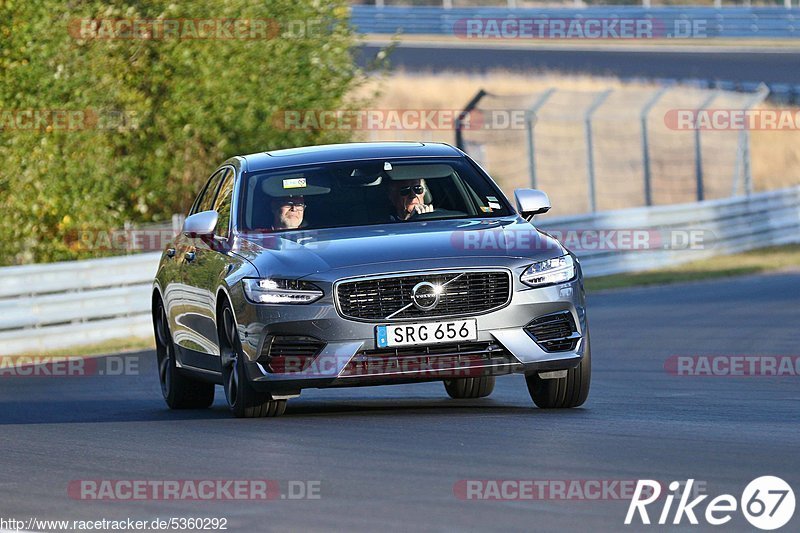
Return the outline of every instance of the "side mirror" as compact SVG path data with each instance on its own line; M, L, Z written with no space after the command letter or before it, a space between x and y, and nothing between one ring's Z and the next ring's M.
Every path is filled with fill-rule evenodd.
M549 198L545 192L537 189L516 189L514 192L518 211L524 217L529 220L535 215L545 213L551 209L551 204Z
M215 211L211 210L197 213L186 218L183 227L183 232L187 237L196 238L213 237L218 220L219 214Z

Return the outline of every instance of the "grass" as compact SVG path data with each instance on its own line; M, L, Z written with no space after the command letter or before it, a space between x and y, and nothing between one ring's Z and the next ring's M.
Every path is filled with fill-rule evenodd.
M151 350L155 349L154 339L151 336L146 338L134 338L116 339L95 343L33 353L20 354L19 357L89 357L98 356L136 351ZM10 358L19 356L6 356Z
M688 263L678 266L644 272L587 278L585 283L588 291L596 291L639 286L658 285L685 282L780 271L800 269L800 244L762 248L738 254L715 257Z

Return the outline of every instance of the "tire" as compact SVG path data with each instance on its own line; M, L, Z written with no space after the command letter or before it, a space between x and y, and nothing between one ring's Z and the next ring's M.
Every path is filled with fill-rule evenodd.
M159 380L163 397L170 409L201 409L210 407L213 403L215 390L214 384L192 379L180 372L176 364L176 349L170 333L169 324L163 304L159 299L154 317L154 328L158 366Z
M496 380L495 376L482 376L484 377L465 378L461 378L444 381L445 388L449 396L454 399L471 399L487 397L493 392Z
M242 350L234 317L229 303L225 302L220 310L218 327L222 362L223 387L229 408L233 415L239 418L249 418L272 417L283 415L286 409L286 400L273 400L269 394L255 390L249 382L244 365L245 356Z
M571 408L581 406L586 400L590 389L591 373L591 353L589 339L587 335L585 349L583 358L577 367L568 370L566 378L554 379L543 379L536 373L526 377L527 387L533 402L540 408L548 409L559 408Z

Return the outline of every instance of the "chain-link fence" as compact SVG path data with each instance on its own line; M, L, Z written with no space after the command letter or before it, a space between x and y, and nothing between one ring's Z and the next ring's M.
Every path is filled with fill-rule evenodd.
M764 100L769 93L765 86L752 93L674 86L657 88L620 88L590 92L551 88L531 95L501 96L481 91L471 103L457 131L457 143L480 162L509 194L517 187L534 187L548 191L557 214L574 214L638 206L668 204L727 197L752 192L749 127L737 127L736 120L747 120L746 112ZM724 111L728 121L720 126L720 111Z

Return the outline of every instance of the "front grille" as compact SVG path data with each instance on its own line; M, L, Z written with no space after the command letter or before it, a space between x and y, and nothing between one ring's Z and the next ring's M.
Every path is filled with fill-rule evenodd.
M575 349L580 338L573 318L571 312L560 312L555 314L545 315L537 318L524 328L533 338L541 348L548 352L570 351Z
M477 342L460 344L436 345L424 347L396 348L385 348L362 351L356 354L346 366L339 377L365 377L392 374L402 378L445 378L476 377L486 375L493 375L511 372L514 364L519 364L504 347L496 343L488 342Z
M277 335L269 338L265 341L261 354L257 361L266 365L267 371L273 373L282 373L301 372L308 368L324 347L325 343L312 337L304 336L295 336Z
M511 288L510 275L507 271L466 271L384 277L341 282L337 287L338 306L343 316L360 320L382 321L391 315L391 320L400 319L411 319L482 314L504 306L509 301ZM413 287L422 281L444 286L438 305L433 309L425 311L419 309L412 304L411 294ZM396 313L405 306L409 307L402 312Z

